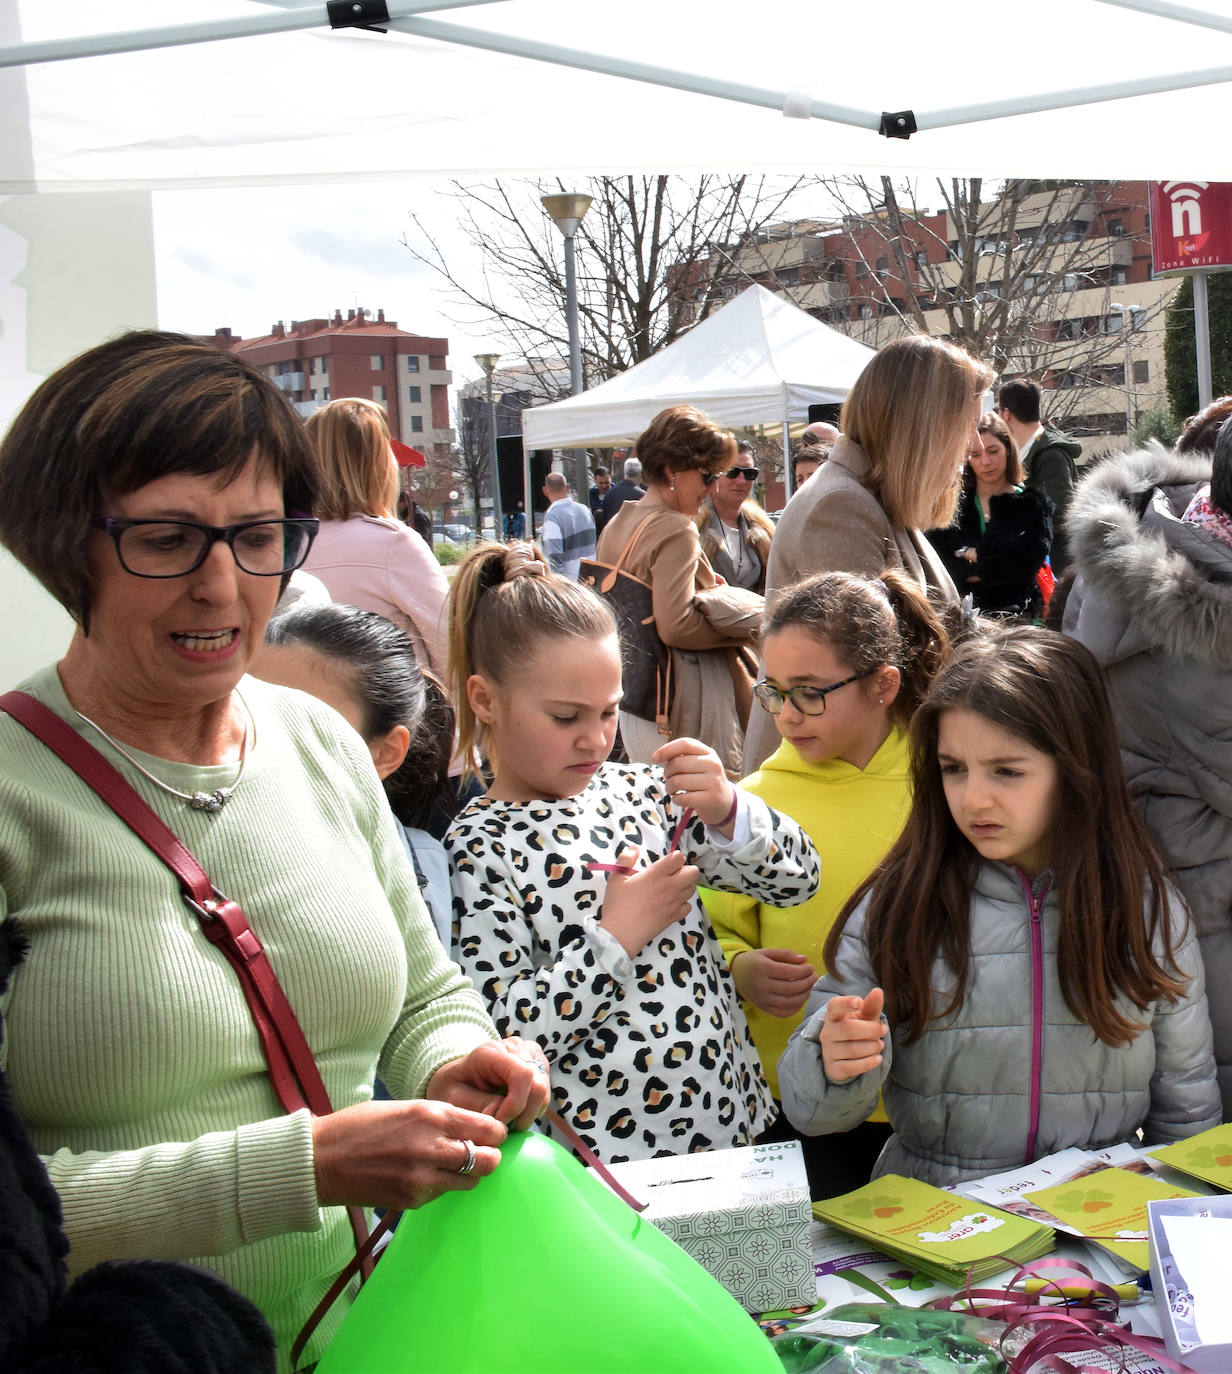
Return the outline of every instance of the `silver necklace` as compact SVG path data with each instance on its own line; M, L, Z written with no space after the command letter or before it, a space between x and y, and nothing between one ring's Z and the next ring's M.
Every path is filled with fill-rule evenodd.
M102 727L74 707L75 714L102 737L143 776L165 792L188 803L192 809L212 814L220 810L236 791L245 773L251 733L255 738L255 729L250 712L241 694L235 690L244 712L245 720L243 737L241 742L239 767L235 779L229 787L221 787L210 793L198 790L190 794L181 791L164 782L148 770Z

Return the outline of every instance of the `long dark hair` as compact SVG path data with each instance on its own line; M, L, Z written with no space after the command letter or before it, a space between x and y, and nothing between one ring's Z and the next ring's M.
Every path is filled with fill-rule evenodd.
M406 825L424 827L435 805L449 806L452 797L447 774L454 736L454 716L444 687L429 670L419 667L411 641L398 627L376 613L337 603L297 607L270 622L265 639L271 645L301 645L325 657L344 678L362 712L362 737L368 743L402 724L410 733L410 744L402 764L382 781L392 812Z
M1099 666L1087 648L1066 636L1033 627L1019 627L967 641L957 648L912 721L913 804L906 826L879 870L852 895L827 939L823 960L832 968L843 927L864 896L868 897L864 935L875 976L885 992L887 1015L907 1043L962 1004L968 975L972 886L978 865L971 846L954 823L944 793L938 758L938 735L941 716L956 708L970 710L1056 760L1060 789L1049 845L1060 916L1057 963L1061 988L1069 1010L1110 1046L1128 1043L1139 1029L1114 1003L1121 996L1142 1010L1155 1000L1175 1001L1186 989L1174 959L1174 938L1163 866L1131 802L1125 785L1114 722ZM954 994L946 1008L934 1008L931 972L940 956L956 978ZM1151 947L1158 936L1165 954L1161 965ZM1149 917L1143 920L1144 883L1148 896Z

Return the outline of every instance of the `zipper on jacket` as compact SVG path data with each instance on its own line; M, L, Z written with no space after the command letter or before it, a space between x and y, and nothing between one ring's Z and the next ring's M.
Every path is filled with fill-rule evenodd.
M1032 1038L1029 1119L1025 1163L1034 1162L1039 1122L1042 1073L1043 1000L1043 953L1041 908L1049 887L1049 881L1043 882L1038 899L1024 873L1015 869L1027 900L1030 916L1032 971Z

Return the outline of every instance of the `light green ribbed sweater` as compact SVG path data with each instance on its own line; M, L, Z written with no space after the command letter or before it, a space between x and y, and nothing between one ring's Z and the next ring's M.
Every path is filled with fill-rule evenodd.
M61 1194L75 1273L105 1258L143 1256L190 1260L215 1270L256 1302L275 1328L284 1369L291 1340L353 1247L344 1211L316 1206L308 1113L284 1114L270 1084L261 1048L235 973L204 936L171 875L97 797L24 728L0 712L0 912L17 916L32 945L5 1001L5 1064L19 1110ZM199 813L150 784L104 744L102 750L197 857L217 887L240 902L262 940L307 1036L335 1108L369 1099L376 1068L396 1096L418 1096L438 1067L495 1034L471 986L442 954L366 751L337 715L305 695L245 678L241 688L258 728L245 777L230 802L214 816ZM153 773L183 791L229 784L235 765L198 769L133 752ZM72 714L53 668L24 686L97 744L102 743ZM308 1352L319 1352L346 1309L340 1300Z

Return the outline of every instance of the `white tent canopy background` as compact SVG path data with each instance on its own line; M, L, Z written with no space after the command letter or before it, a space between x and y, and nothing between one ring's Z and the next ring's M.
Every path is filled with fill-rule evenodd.
M701 169L952 171L958 174L1232 180L1232 142L1226 134L1232 64L1232 5L1222 0L1188 8L1161 0L1036 0L1029 9L964 0L923 7L911 0L884 0L876 7L776 0L754 9L626 0L617 8L558 0L388 0L395 17L387 34L327 29L324 3L254 3L244 0L0 0L0 64L0 106L0 191L182 187L552 171L567 175L636 169ZM58 61L28 60L99 45L104 34L147 28L212 33L228 18L249 29L247 36ZM882 111L913 110L921 130L908 140L886 139L876 132ZM319 27L279 34L251 30L305 17Z
M819 322L785 298L755 284L657 354L587 392L522 412L523 436L527 448L567 448L610 445L634 440L658 411L681 402L695 404L719 424L733 428L768 423L798 423L807 420L808 405L841 402L875 351Z

